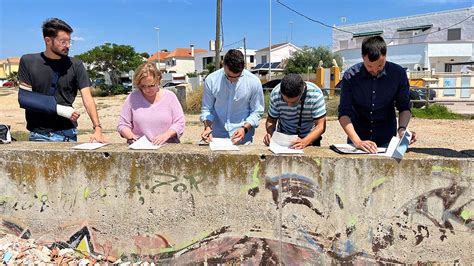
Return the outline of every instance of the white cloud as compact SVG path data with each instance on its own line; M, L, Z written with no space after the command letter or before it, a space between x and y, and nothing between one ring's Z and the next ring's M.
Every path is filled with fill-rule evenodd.
M77 36L73 36L71 39L74 41L84 41L85 39L83 37Z

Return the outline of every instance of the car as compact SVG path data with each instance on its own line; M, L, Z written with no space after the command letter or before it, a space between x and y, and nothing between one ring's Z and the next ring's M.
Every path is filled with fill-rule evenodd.
M419 100L426 101L426 89L423 87L410 87L409 96L411 101L414 100ZM425 106L426 102L411 102L411 106L415 108L421 108L421 107ZM436 97L436 91L432 89L428 89L429 98L430 102L432 100Z
M15 82L9 81L6 82L2 84L4 85L1 86L6 87L14 87L15 84L13 83Z
M164 89L170 90L174 90L177 85L185 84L185 82L181 81L173 81L165 83L162 87Z
M281 83L281 79L274 79L272 80L271 80L263 84L262 85L263 90L264 92L266 91L271 92L277 85Z

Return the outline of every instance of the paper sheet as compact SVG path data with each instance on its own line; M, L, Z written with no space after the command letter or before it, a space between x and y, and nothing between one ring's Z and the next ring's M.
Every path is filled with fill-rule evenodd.
M240 150L239 147L233 144L230 138L212 138L212 140L209 144L210 149L213 151L236 151Z
M150 142L146 136L142 136L137 140L135 142L128 146L130 149L139 150L149 150L158 149L162 146L160 145L154 145Z
M381 154L376 155L390 157L398 159L402 159L404 155L407 150L412 137L412 133L407 129L404 134L401 138L394 136L391 140L387 149L386 152Z
M72 149L85 150L92 150L100 148L108 144L109 143L83 143L72 147Z
M354 145L350 144L334 144L330 146L331 149L336 150L338 151L335 151L344 154L365 154L369 153L355 147ZM384 153L386 152L386 148L384 148L378 147L377 150L378 153Z
M299 138L298 137L297 135L288 135L278 132L274 132L270 141L269 150L276 154L300 154L304 153L303 150L291 149L292 142Z

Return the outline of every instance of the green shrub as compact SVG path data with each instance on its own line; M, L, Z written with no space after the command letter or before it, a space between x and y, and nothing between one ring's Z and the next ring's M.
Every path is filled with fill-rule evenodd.
M339 105L340 97L336 96L337 97L327 98L325 99L326 105L326 114L329 118L329 116L334 117L334 116L337 117L338 115L338 109Z
M188 78L193 78L198 76L198 74L194 72L191 72L186 74Z
M449 111L447 107L442 105L436 104L432 104L430 105L429 105L424 108L413 108L411 109L413 116L418 118L433 119L460 119L464 118L460 115Z

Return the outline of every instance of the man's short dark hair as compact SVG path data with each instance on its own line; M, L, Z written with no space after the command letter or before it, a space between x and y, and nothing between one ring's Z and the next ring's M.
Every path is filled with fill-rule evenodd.
M245 63L244 56L241 51L240 51L236 49L232 49L228 51L224 57L224 65L233 73L241 73L245 67Z
M305 87L305 83L302 78L299 74L289 74L285 76L284 76L281 82L280 86L280 90L281 94L289 98L293 98L301 95Z
M387 51L387 47L385 42L383 38L380 36L373 36L367 38L363 40L362 45L362 56L364 57L367 55L370 62L373 62L379 59L380 56L385 56Z
M56 18L50 18L43 22L42 28L43 36L44 37L56 37L59 31L63 31L69 33L69 34L73 32L73 29L64 21L60 19Z

